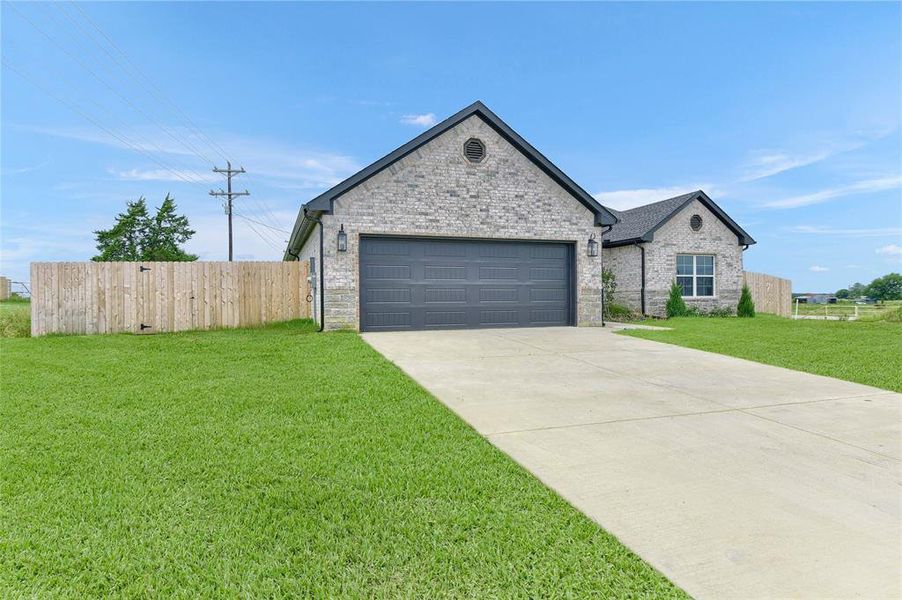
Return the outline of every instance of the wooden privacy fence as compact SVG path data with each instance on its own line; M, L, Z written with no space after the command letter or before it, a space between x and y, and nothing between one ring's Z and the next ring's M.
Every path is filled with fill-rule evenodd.
M790 280L761 273L749 272L744 272L744 282L749 287L757 312L775 314L787 318L791 316L792 308L792 286Z
M248 326L309 317L307 261L284 262L72 262L31 264L31 330L33 336L55 333L150 333Z

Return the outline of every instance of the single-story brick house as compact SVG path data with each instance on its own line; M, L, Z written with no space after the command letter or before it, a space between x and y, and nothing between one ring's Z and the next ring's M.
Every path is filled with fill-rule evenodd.
M477 101L302 206L289 240L284 260L310 260L315 270L314 311L318 322L327 329L350 328L362 331L603 324L602 269L607 262L615 271L619 286L617 298L639 308L644 294L647 310L657 315L660 297L680 270L681 283L688 285L684 255L692 257L692 301L704 306L735 305L742 279L742 249L754 241L702 192L640 208L665 204L673 209L667 214L612 210L604 207L486 107ZM661 222L634 227L634 215L645 223L661 215ZM716 281L710 291L704 273L714 269ZM641 282L643 247L645 255L645 286ZM697 213L703 224L695 228Z

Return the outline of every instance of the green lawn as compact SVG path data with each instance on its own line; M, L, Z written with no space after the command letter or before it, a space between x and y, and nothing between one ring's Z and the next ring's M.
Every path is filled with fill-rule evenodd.
M673 328L672 331L626 330L624 334L743 358L774 365L847 380L896 391L902 392L902 324L891 322L864 322L791 320L768 315L759 315L752 319L691 317L671 319L654 324Z
M12 299L8 300L0 301L0 338L9 337L28 337L30 334L30 302L23 300Z
M170 596L459 597L685 597L681 591L491 445L352 333L315 334L310 323L297 322L261 329L140 336L75 336L1 340L0 467L0 597Z

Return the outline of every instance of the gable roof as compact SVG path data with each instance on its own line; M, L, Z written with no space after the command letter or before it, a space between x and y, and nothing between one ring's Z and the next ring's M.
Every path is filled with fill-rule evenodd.
M732 231L736 234L740 245L751 245L757 242L734 221L701 190L696 191L624 211L613 211L620 221L604 236L604 246L613 247L637 243L650 242L654 240L654 232L662 226L692 201L698 200L716 216Z
M293 229L285 256L286 260L298 250L310 229L305 226L305 212L330 213L336 199L455 126L474 115L479 117L559 185L595 214L596 225L612 225L618 222L612 211L603 206L511 128L481 102L476 101L370 165L310 201L301 207Z

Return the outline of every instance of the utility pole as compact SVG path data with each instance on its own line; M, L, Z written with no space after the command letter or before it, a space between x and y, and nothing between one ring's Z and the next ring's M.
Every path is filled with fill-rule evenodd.
M226 197L225 206L225 211L228 217L228 259L231 263L233 259L233 237L232 228L233 198L240 196L249 196L247 189L243 192L232 192L232 177L235 175L245 173L243 166L236 170L231 168L231 162L227 160L227 169L220 169L214 166L213 172L225 174L227 178L227 192L220 189L219 192L210 190L209 195L216 197Z

